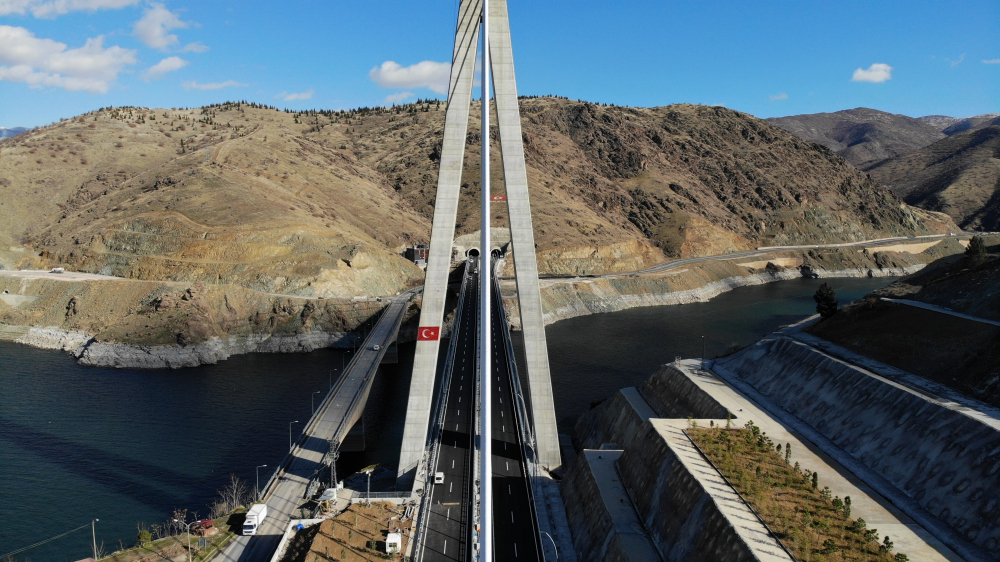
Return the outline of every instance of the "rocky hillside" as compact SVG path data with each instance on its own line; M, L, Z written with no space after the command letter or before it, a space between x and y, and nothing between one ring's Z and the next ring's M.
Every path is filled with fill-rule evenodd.
M945 137L948 128L955 125L958 119L942 116L930 116L926 118L916 118L865 108L858 108L830 113L807 114L768 119L769 122L802 138L825 146L842 156L860 169L864 170L880 161L917 150Z
M870 169L871 175L909 203L927 209L947 213L963 228L993 231L1000 230L1000 116L956 133L917 151L885 161Z
M0 142L0 266L7 268L54 266L137 279L232 284L267 293L336 297L391 294L421 282L422 272L400 256L404 245L428 241L445 105L431 102L386 109L292 113L237 102L196 109L105 108ZM586 256L602 256L594 273L631 270L677 256L718 254L764 245L833 242L954 230L947 218L908 207L837 155L756 118L724 108L684 105L645 109L613 107L554 98L522 99L523 126L540 263L544 273L576 273L587 269ZM478 123L471 124L458 235L478 229ZM495 143L495 192L503 191L499 150ZM496 226L506 224L505 209L497 205Z

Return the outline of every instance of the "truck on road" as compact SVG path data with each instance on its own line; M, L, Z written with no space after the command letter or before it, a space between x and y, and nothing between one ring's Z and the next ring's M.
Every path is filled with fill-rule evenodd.
M267 515L267 504L254 504L247 513L242 532L243 536L255 535L260 526Z

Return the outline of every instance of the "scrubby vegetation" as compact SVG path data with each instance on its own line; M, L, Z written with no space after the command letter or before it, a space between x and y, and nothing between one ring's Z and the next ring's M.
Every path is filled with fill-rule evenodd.
M787 461L790 457L789 445L776 444L750 420L743 429L714 427L706 429L690 428L688 434L798 560L814 562L833 561L883 561L904 562L909 559L905 554L894 553L890 536L880 537L877 529L868 529L864 519L851 519L851 499L832 496L828 487L823 487L816 473Z

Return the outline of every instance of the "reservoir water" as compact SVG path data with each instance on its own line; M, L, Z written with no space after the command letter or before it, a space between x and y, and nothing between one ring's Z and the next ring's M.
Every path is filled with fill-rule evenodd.
M232 473L254 485L257 464L262 485L288 449L289 427L297 434L310 414L312 392L326 391L349 353L329 349L301 355L240 355L215 365L175 371L114 370L82 367L65 354L0 341L0 555L67 531L97 518L97 540L109 551L134 542L137 523L162 523L175 508L186 508L201 515ZM561 432L570 432L575 417L619 388L636 385L674 356L701 357L702 337L709 358L749 344L782 325L814 312L813 293L822 281L805 279L737 289L705 303L636 309L564 320L547 328L555 401ZM342 455L337 472L345 475L371 463L396 465L414 349L411 343L400 347L400 364L384 366L377 377L365 415L367 451ZM15 558L37 562L64 562L90 557L90 532L88 528L32 549ZM830 280L843 304L893 281L889 278Z

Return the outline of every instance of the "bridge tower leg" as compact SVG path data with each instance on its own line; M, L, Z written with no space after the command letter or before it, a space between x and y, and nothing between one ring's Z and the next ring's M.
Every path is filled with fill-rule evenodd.
M472 93L482 5L480 0L462 0L460 4L447 104L436 197L416 348L397 478L397 489L402 490L413 487L415 474L424 453L430 419L441 331L451 259Z
M396 488L402 490L413 487L416 470L425 450L430 418L451 253L454 235L479 36L482 0L461 0L459 10L436 198L415 356ZM506 0L490 0L490 51L516 278L530 389L531 416L534 423L540 464L555 470L561 463L540 295L524 153ZM489 263L489 248L481 250L485 265ZM483 268L484 275L489 271L488 265Z
M561 460L544 326L523 143L506 0L489 0L490 52L505 184L518 298L526 359L531 403L531 415L535 431L540 464L553 470L561 464Z

